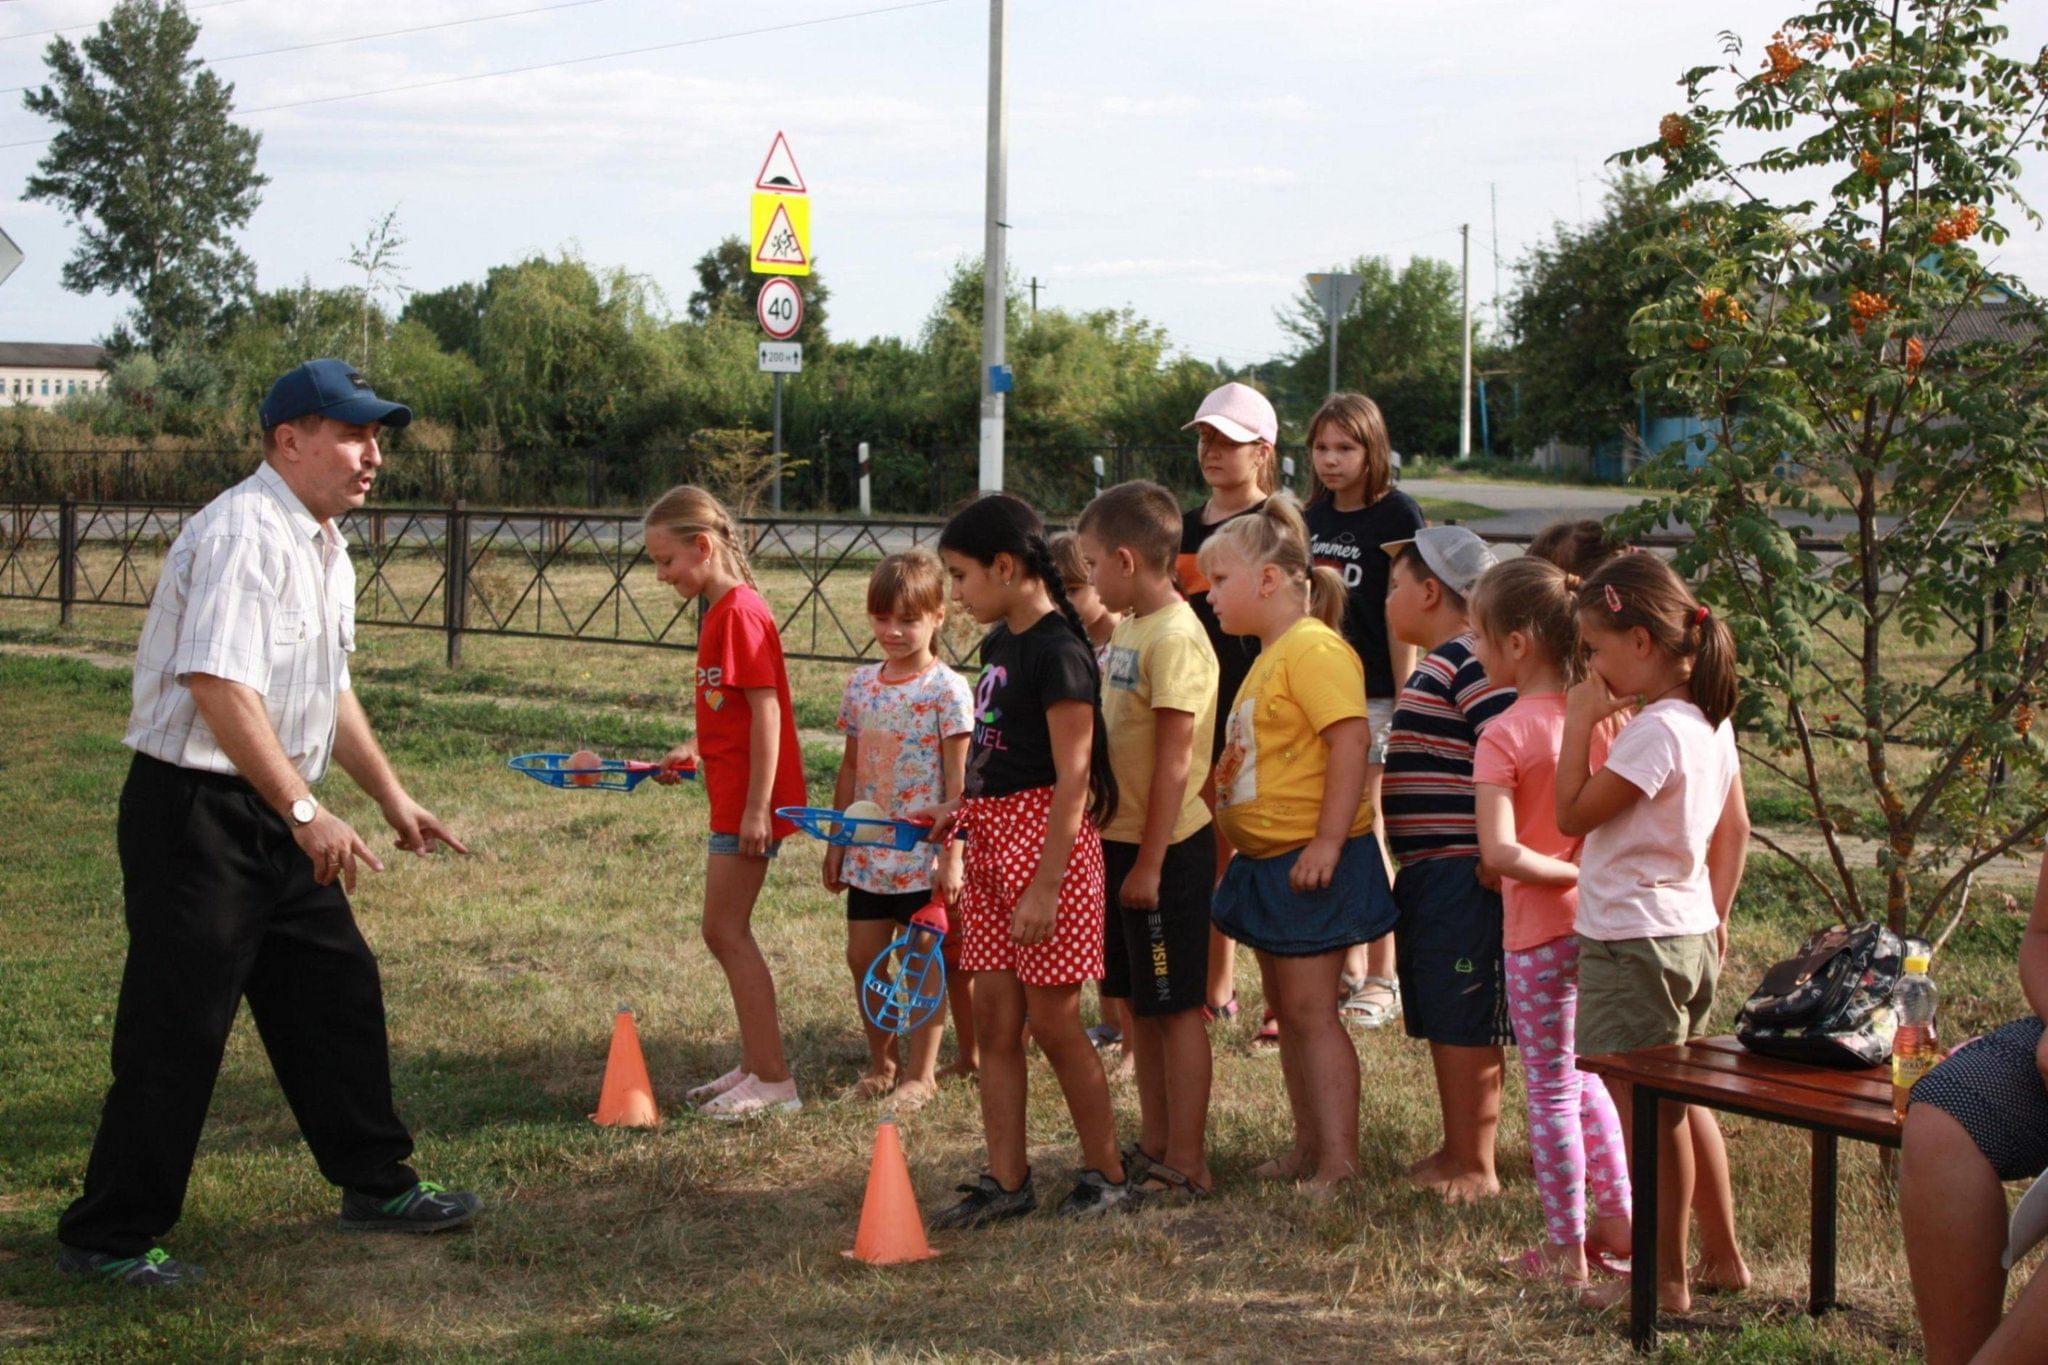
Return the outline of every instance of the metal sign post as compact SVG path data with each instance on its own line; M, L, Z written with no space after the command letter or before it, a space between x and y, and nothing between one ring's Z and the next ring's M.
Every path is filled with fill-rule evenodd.
M1315 297L1325 313L1328 336L1328 386L1326 397L1338 390L1338 339L1341 320L1362 289L1363 277L1357 273L1313 273L1307 277Z
M808 185L797 166L785 136L779 130L756 178L750 213L750 272L778 277L765 283L757 297L757 317L765 332L778 343L788 341L800 329L803 318L802 292L786 277L810 275L812 260ZM782 402L784 375L801 371L801 346L761 344L758 368L773 375L771 507L778 514L783 508L782 468L783 444Z

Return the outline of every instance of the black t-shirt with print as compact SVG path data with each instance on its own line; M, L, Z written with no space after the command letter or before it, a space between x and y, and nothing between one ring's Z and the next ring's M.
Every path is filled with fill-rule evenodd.
M1316 563L1333 567L1344 576L1348 595L1343 631L1364 665L1367 696L1372 700L1394 699L1399 682L1393 677L1385 608L1391 558L1381 548L1388 543L1411 539L1427 522L1419 505L1407 494L1393 488L1371 506L1352 511L1339 511L1330 497L1322 498L1304 510Z
M1056 609L1021 633L1012 633L1005 622L996 624L980 646L982 667L975 691L973 744L964 790L969 797L995 797L1052 785L1056 778L1047 712L1054 703L1072 700L1094 704L1098 696L1098 677L1092 650Z
M1223 633L1207 596L1209 582L1198 566L1197 555L1201 547L1222 525L1263 508L1265 500L1210 525L1203 522L1201 505L1183 513L1183 535L1176 570L1182 588L1208 636L1218 661L1219 681L1216 721L1212 738L1212 764L1222 751L1226 718L1260 648L1258 638L1251 636L1237 637Z

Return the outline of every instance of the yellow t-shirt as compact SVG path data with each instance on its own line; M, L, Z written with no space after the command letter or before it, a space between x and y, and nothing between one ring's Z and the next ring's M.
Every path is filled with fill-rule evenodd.
M1119 798L1115 815L1102 832L1103 839L1135 844L1142 839L1155 763L1155 710L1186 711L1194 716L1193 740L1185 795L1170 836L1175 843L1189 837L1209 822L1209 813L1200 795L1207 776L1218 689L1218 662L1207 635L1192 607L1183 600L1145 615L1118 622L1108 643L1103 673L1103 715Z
M1366 716L1363 666L1343 637L1313 617L1305 617L1257 657L1226 718L1226 744L1217 764L1217 818L1234 849L1252 857L1270 857L1302 848L1314 837L1320 814L1328 766L1328 751L1320 732L1338 721ZM1371 802L1362 797L1349 833L1356 836L1370 830L1373 820Z

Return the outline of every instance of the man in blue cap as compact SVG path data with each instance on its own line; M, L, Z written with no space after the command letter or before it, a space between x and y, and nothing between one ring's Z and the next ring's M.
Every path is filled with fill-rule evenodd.
M350 686L348 658L355 648L355 576L335 520L364 504L382 462L378 435L412 420L409 408L379 398L354 367L333 359L309 361L277 380L263 403L264 464L189 520L173 543L154 591L137 654L126 745L134 751L116 823L129 943L112 1040L112 1078L81 1194L59 1220L62 1271L147 1288L196 1279L199 1267L170 1258L156 1243L177 1221L225 1044L240 1002L246 998L279 1082L324 1176L342 1190L340 1226L354 1230L437 1231L467 1222L481 1206L474 1195L423 1182L407 1163L413 1144L392 1103L386 1027L378 969L349 909L358 866L384 868L363 838L312 794L330 764L337 764L377 803L403 851L468 850L399 782Z

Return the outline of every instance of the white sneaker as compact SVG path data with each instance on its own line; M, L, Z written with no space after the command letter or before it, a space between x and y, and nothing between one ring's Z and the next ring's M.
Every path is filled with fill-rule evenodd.
M713 1080L688 1090L685 1097L689 1103L700 1105L731 1090L749 1077L742 1065L735 1068Z
M802 1105L793 1078L779 1083L765 1083L750 1073L740 1083L703 1105L698 1112L704 1115L726 1121L744 1120L776 1112L793 1112L801 1109Z

